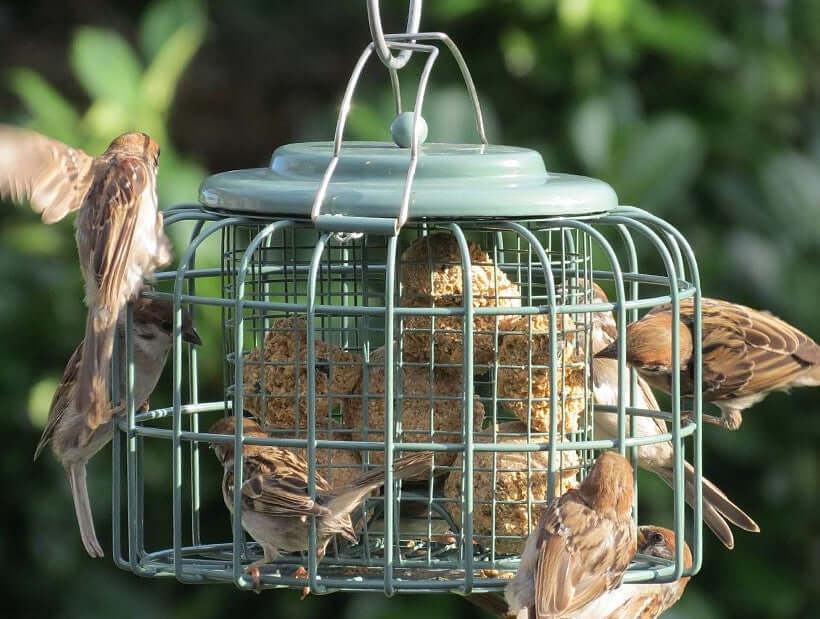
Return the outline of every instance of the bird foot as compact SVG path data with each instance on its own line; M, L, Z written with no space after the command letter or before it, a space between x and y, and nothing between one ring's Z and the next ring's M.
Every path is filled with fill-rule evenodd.
M299 566L294 572L292 576L299 579L308 579L309 575L307 571L303 566ZM303 592L300 600L304 600L311 592L309 585L305 585L303 588Z
M254 592L258 594L261 593L261 572L258 566L254 565L251 565L245 568L245 573L249 575L253 583L253 588Z
M737 419L741 415L727 417L724 415L718 416L702 414L701 418L703 422L719 426L731 430L737 430L740 426L743 418ZM694 412L690 410L681 412L681 425L692 422L694 419Z

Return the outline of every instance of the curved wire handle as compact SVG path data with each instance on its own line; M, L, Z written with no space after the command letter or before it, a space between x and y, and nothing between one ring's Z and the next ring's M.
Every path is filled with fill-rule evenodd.
M406 49L400 50L397 56L392 56L382 28L379 4L378 0L367 0L368 21L372 38L376 53L383 64L390 69L396 70L401 69L406 65L414 50ZM406 30L406 34L418 33L420 24L422 0L410 0ZM416 42L411 39L411 43Z
M385 37L387 47L401 51L416 51L429 54L420 78L413 115L413 138L410 148L410 162L399 214L395 220L380 219L381 229L396 234L407 221L412 186L418 161L419 145L417 127L431 71L439 52L436 46L402 41L411 39L439 41L445 45L454 58L461 73L474 109L477 133L483 145L488 145L483 118L474 82L462 54L454 42L444 32L391 34ZM321 213L321 207L324 201L330 181L338 163L342 146L344 129L350 110L352 98L364 66L376 47L372 41L361 54L352 72L341 104L334 138L332 156L318 189L311 210L311 219L316 224L320 218L326 218ZM343 222L335 219L332 229L345 232L360 232L362 223L357 217L348 217L347 225L342 231L338 228ZM390 69L391 78L397 98L396 69ZM370 227L375 227L377 218L368 218Z

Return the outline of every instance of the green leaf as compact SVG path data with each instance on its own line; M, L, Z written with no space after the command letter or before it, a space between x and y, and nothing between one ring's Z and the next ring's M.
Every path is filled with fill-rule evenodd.
M633 26L636 38L645 45L670 56L677 61L691 63L716 62L723 59L732 52L728 44L712 26L712 25L697 13L683 9L667 9L661 10L656 6L647 2L636 2L631 17L627 22Z
M141 49L147 58L153 59L165 43L182 25L203 22L205 17L201 1L195 0L158 0L151 3L144 13L140 23L138 36Z
M153 109L164 114L170 108L176 88L182 74L201 45L205 34L206 24L205 20L198 20L181 26L160 48L145 73L142 84L142 88L145 103Z
M700 169L704 153L703 140L695 123L683 115L667 114L631 131L625 148L621 151L610 179L623 203L641 205L649 209L656 208L661 209L688 191Z
M599 97L595 97L586 100L578 107L570 120L569 132L575 151L588 170L596 172L606 167L608 162L615 123L613 112L606 99Z
M29 125L33 128L49 136L67 143L76 145L80 140L76 132L78 121L78 114L71 104L39 74L29 69L23 68L15 68L10 71L9 83L11 91L18 97L31 115L32 119Z
M76 32L71 46L70 59L73 70L79 80L93 99L109 99L126 104L133 103L137 95L142 71L140 62L133 50L123 37L113 31L81 26Z

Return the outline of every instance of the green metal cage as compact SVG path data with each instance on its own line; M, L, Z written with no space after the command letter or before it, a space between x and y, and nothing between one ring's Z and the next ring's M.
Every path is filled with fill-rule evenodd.
M188 583L225 582L247 590L253 585L243 568L261 552L235 517L228 536L212 537L202 522L229 519L227 510L203 511L203 488L218 488L221 478L206 447L212 442L280 446L301 451L309 464L312 497L317 472L338 484L363 471L385 466L387 482L381 495L369 497L358 514L358 544L335 540L317 566L314 522L307 555L283 555L261 574L262 587L309 587L316 593L350 590L469 593L502 590L517 567L523 545L544 504L580 481L600 449L616 449L636 462L638 446L671 440L675 456L674 485L668 503L672 527L680 540L689 524L694 563L685 570L682 543L672 563L638 556L624 578L626 582L668 581L698 573L702 562L700 395L691 401L692 421L681 421L677 317L681 299L694 297L694 379L700 384L700 291L696 259L688 243L670 224L638 208L619 206L613 190L600 180L548 173L534 151L487 144L473 82L456 46L442 33L419 33L412 7L407 34L381 36L376 2L368 4L374 37L357 63L344 98L334 142L289 145L276 150L268 168L218 174L203 181L199 203L165 210L166 227L186 229L191 239L172 270L157 274L157 289L143 294L172 300L176 310L171 400L141 413L133 397L133 333L130 307L126 323L126 346L114 359L126 367L126 412L113 439L113 545L116 565L147 577L173 577ZM592 386L592 343L596 318L612 312L620 341L640 311L668 303L674 311L672 394L664 411L650 411L634 406L636 379L619 348L616 406L595 404ZM422 101L439 46L453 52L475 106L479 145L421 144ZM344 123L360 72L374 51L389 69L399 121L411 142L404 147L383 143L344 143ZM218 399L200 400L201 358L181 344L182 307L199 319L206 314L221 325L223 381ZM413 113L402 115L398 73L412 53L427 54ZM427 476L394 482L390 466L399 455L426 450L436 453ZM270 438L245 437L240 423L232 437L202 431L223 414L256 416ZM147 470L169 482L168 503L147 506L144 491ZM688 518L684 500L683 457L688 448L694 468L695 506ZM632 419L652 415L670 424L666 433L635 437ZM171 538L150 529L150 513L170 507L174 516ZM595 415L617 414L617 433L607 439L596 434ZM308 582L289 575L296 565L307 565ZM607 288L611 302L596 300L595 283ZM171 456L160 464L145 457L159 450ZM240 483L234 491L234 513L239 513ZM241 479L242 463L238 457L234 473Z

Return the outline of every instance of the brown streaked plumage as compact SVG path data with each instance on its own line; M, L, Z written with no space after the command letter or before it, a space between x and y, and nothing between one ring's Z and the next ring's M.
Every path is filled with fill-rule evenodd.
M78 398L80 407L93 411L87 419L91 431L104 421L107 405L107 377L116 320L122 307L139 292L145 278L150 277L156 269L170 262L170 243L164 233L162 216L157 205L156 182L159 146L145 133L126 133L114 139L104 154L94 159L92 180L76 223L76 238L81 269L84 277L88 309L83 357L78 377Z
M538 525L528 538L518 571L504 593L512 612L525 617L534 611L538 619L556 618L570 615L618 585L636 550L635 529L630 515L633 495L633 471L628 461L614 452L604 452L599 457L580 486L565 493L544 511Z
M716 486L703 476L702 480L703 500L703 520L727 548L731 549L734 545L734 536L726 520L747 531L760 532L757 523L735 504ZM641 468L655 473L671 487L674 483L674 453L672 443L668 442L645 445L638 448L638 464ZM595 405L617 406L617 360L605 358L594 358L592 368L593 392ZM599 312L592 315L593 353L600 351L615 341L614 317L611 312ZM595 410L594 428L596 437L614 439L618 436L617 414ZM668 429L665 422L656 418L641 416L633 416L634 436L644 437L667 433ZM660 407L648 383L638 375L634 404L636 408L657 411ZM694 505L695 495L693 466L684 460L684 477L685 499L690 506ZM596 286L595 301L601 303L608 302L605 292Z
M703 398L721 408L721 418L703 417L708 421L733 430L738 429L742 422L742 411L760 401L770 392L800 386L820 386L820 346L801 331L768 313L725 301L705 298L702 303ZM640 320L629 325L627 332L627 361L652 385L667 392L671 391L671 342L672 314L670 305L666 305L652 310ZM686 299L680 302L680 382L682 395L691 397L693 389L692 343L693 299ZM614 358L617 353L617 341L598 353L597 357Z
M93 168L94 159L81 150L48 138L34 131L4 125L0 125L0 198L9 198L19 204L29 200L32 210L41 214L43 222L49 224L60 220L68 213L77 209L81 206L91 184L94 173Z
M317 472L315 479L316 497L315 502L308 493L308 464L306 460L288 449L271 446L245 445L243 451L242 526L262 547L264 556L247 567L246 572L251 574L258 585L260 577L258 567L273 561L280 551L294 552L307 550L310 527L309 516L316 516L317 531L316 550L318 563L324 557L328 543L337 533L352 543L358 539L350 515L371 492L384 484L385 470L377 470L365 473L343 488L335 489ZM224 470L222 487L224 503L233 513L234 471L234 451L232 443L217 442L211 445ZM393 470L395 480L411 477L429 469L432 456L431 452L420 452L394 461ZM235 430L235 417L225 417L216 422L208 431L217 434L233 434ZM243 432L245 436L269 437L253 419L243 418Z
M113 417L123 411L123 407L109 410L103 423L90 432L86 420L89 411L77 406L77 378L83 351L81 342L69 360L51 404L48 420L34 455L35 460L49 443L55 456L65 469L70 483L77 521L84 547L91 557L103 557L103 552L96 536L86 482L86 464L111 439L113 431ZM172 344L171 336L173 313L172 305L165 301L140 298L134 303L134 334L135 396L137 404L145 402L157 384ZM201 343L187 311L183 311L182 339L196 345ZM120 333L121 343L124 347L124 336Z
M88 311L82 358L79 370L77 395L79 408L93 411L87 417L90 432L102 424L108 407L107 376L117 318L122 307L138 293L146 277L150 277L157 268L170 262L172 248L163 230L163 220L157 204L156 181L159 146L145 133L126 133L114 139L102 155L91 159L86 153L31 131L0 125L0 197L8 197L19 202L28 200L46 223L58 221L71 211L81 209L76 222L79 260L84 279Z
M572 619L654 619L670 608L680 599L689 581L688 576L673 582L658 584L651 583L623 584L603 595L577 612L567 616ZM646 525L638 528L637 552L643 555L671 560L675 558L676 539L673 531L661 527ZM692 553L684 540L684 567L689 568L692 564Z

